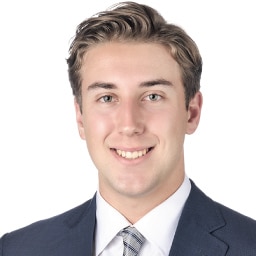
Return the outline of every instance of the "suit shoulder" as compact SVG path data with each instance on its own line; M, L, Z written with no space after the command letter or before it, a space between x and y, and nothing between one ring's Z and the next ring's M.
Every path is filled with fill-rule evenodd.
M224 216L226 216L228 219L238 221L236 220L241 220L242 222L253 226L256 227L256 220L239 212L224 205L218 202L215 202L216 204L219 208Z
M221 228L212 233L213 235L225 242L229 245L229 255L256 255L256 221L253 219L223 205L216 202L218 208L219 208L224 220L225 220L225 225Z
M225 220L227 224L231 224L235 226L239 224L239 227L243 226L251 226L253 230L254 229L256 228L256 220L255 220L228 207L220 203L215 201L211 198L209 197L203 192L191 181L192 185L192 186L189 203L189 207L194 209L195 212L199 212L203 214L198 216L201 220L202 216L208 216L210 220L214 216Z
M191 181L192 186L190 195L185 205L180 221L180 230L177 229L180 233L179 237L186 236L188 240L193 238L202 248L206 242L203 243L206 233L210 234L209 239L214 237L214 243L218 241L219 245L224 248L228 248L228 254L224 255L239 256L237 255L249 256L256 255L256 222L255 220L221 204L213 200L206 195ZM200 240L196 240L194 232L197 228L197 234L201 234ZM190 225L192 227L189 234L188 229L185 234L182 227L189 227ZM209 249L209 248L205 248L206 252Z
M87 213L87 209L93 200L91 199L82 204L75 207L62 213L52 217L46 219L40 220L22 228L14 231L8 234L14 234L24 232L31 231L35 229L40 229L45 228L48 226L59 225L63 225L61 224L66 223L68 227L69 227L76 224L76 221L79 221L82 216L83 215Z
M246 238L246 237L250 236L254 238L255 246L256 244L256 220L253 219L236 211L216 202L217 207L219 208L222 215L225 220L226 224L224 230L226 229L231 231L234 235L237 234L242 237Z
M39 248L50 248L49 246L54 243L60 243L62 239L64 241L66 237L76 225L82 221L86 223L87 217L91 221L95 214L95 199L93 198L78 206L61 214L55 216L50 218L38 221L27 226L11 232L4 235L0 240L0 256L8 252L6 255L26 255L21 253L21 251L26 250L30 252ZM1 255L1 251L6 252ZM42 249L43 252L46 249ZM33 255L32 253L27 255ZM41 255L40 253L35 255Z

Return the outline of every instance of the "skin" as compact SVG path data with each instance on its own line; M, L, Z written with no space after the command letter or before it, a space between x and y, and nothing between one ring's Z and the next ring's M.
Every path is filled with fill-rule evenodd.
M183 182L185 173L183 144L186 134L192 134L196 129L199 122L202 104L202 96L199 91L190 102L188 110L186 110L184 89L181 79L179 65L172 57L164 46L152 43L123 43L111 42L98 45L92 48L86 53L81 70L82 84L82 112L75 100L76 117L79 133L82 139L86 140L88 150L93 161L98 170L99 184L99 191L104 199L128 219L131 223L135 223L148 212L166 199L176 191Z

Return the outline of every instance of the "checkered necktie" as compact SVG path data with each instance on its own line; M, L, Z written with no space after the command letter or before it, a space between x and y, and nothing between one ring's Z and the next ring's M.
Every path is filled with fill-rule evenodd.
M123 237L123 241L124 247L123 256L137 256L140 250L143 243L144 243L145 239L139 232L136 228L130 226L120 231L118 234L119 235Z

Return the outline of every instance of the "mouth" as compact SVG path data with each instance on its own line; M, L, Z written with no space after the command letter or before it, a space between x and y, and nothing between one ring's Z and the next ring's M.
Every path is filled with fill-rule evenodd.
M151 148L146 148L141 150L131 151L126 151L119 149L113 149L116 153L119 156L126 159L131 159L131 160L140 158L144 156L150 152L153 148L154 147L149 147Z

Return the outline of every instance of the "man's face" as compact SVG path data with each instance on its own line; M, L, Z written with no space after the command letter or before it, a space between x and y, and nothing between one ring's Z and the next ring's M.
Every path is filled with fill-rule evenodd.
M90 49L84 57L83 66L81 70L82 84L82 114L76 102L77 122L81 138L86 140L91 157L98 170L100 192L104 198L115 198L119 196L132 197L149 197L155 195L162 197L177 189L184 177L183 145L185 134L193 133L198 125L201 107L201 94L197 93L195 97L191 102L188 111L185 107L184 87L181 81L179 66L163 46L151 43L112 43L98 44Z

